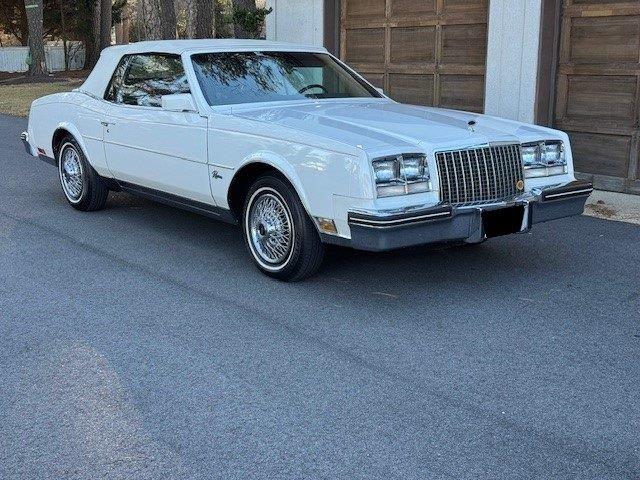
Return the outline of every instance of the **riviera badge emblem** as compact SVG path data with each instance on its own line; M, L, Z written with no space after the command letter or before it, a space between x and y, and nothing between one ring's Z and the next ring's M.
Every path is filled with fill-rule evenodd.
M476 121L472 120L468 122L468 129L470 133L474 133L475 131Z
M516 187L518 191L522 191L524 188L524 184L523 180L518 180L516 184Z

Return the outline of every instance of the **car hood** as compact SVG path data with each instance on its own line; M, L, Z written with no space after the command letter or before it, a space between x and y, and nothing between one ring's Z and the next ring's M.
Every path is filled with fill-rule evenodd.
M370 153L392 149L405 149L422 150L448 148L456 148L493 142L522 142L541 134L545 129L517 122L474 113L435 108L406 105L387 100L353 101L319 101L277 106L250 108L235 108L232 112L235 116L290 128L316 136L320 136L334 141L364 149ZM468 122L476 122L472 127Z

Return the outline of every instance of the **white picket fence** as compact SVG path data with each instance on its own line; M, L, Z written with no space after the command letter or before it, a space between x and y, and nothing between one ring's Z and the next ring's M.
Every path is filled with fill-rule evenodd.
M24 72L28 70L28 66L26 62L29 50L28 47L2 47L0 50L0 72ZM45 58L48 71L53 72L64 71L64 47L60 44L54 45L45 45ZM78 70L83 68L85 59L85 53L84 48L81 42L68 42L67 49L69 53L69 70Z

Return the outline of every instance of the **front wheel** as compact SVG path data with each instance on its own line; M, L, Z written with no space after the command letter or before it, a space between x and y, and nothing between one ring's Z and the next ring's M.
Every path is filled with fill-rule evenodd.
M259 178L250 189L246 199L243 211L243 226L245 242L250 253L261 271L267 275L283 281L297 281L310 277L319 269L324 255L324 248L314 224L307 214L294 189L284 180L274 175L269 174Z

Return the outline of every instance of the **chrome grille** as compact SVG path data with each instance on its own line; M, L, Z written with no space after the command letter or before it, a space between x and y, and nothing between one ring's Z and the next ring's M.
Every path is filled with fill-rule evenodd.
M522 192L518 188L518 182L523 180L523 169L519 144L504 144L479 147L453 151L437 152L436 157L439 174L440 198L443 203L458 204L469 204L484 203L506 199Z

